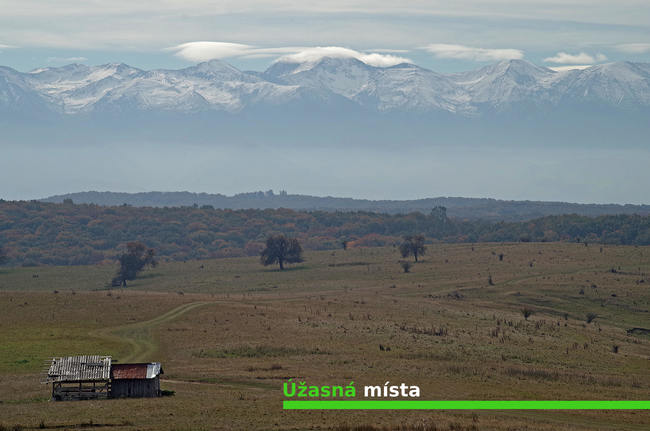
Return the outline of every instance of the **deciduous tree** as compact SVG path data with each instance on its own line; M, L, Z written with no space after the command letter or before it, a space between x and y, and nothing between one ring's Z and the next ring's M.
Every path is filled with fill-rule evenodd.
M284 235L272 235L267 238L266 242L266 246L261 253L261 263L266 266L278 263L280 270L284 270L284 263L298 263L303 261L302 254L302 249L297 239L287 237Z
M413 236L405 236L404 240L400 246L400 250L402 257L406 258L411 255L413 255L416 263L418 260L418 256L426 254L426 248L424 244L425 239L423 235L415 235Z
M148 266L154 267L158 264L155 258L155 250L138 241L139 242L131 242L127 243L125 252L118 257L119 268L115 278L113 280L113 285L121 285L126 287L126 280L134 280L139 272L140 272Z

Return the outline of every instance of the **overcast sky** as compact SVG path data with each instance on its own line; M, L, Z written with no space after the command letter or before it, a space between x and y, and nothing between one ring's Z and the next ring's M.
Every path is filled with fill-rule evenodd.
M373 54L377 61L405 60L443 72L471 69L482 64L508 58L522 58L551 67L592 64L617 60L650 61L650 0L503 0L409 1L407 7L393 1L279 1L119 0L103 1L0 0L0 63L24 71L44 66L55 66L75 62L93 64L124 62L142 68L176 68L212 58L221 58L243 69L262 70L280 56L295 54L314 47L344 47L365 56Z

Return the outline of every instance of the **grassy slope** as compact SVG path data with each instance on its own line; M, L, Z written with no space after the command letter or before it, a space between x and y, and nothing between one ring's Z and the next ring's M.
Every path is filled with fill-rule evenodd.
M261 267L253 258L162 264L125 289L107 290L105 284L115 268L102 266L10 269L0 273L0 363L0 423L37 426L41 420L48 426L94 422L111 424L120 429L210 429L216 428L248 429L327 429L341 423L359 424L434 421L442 430L456 425L486 429L594 429L648 429L649 415L631 412L538 413L504 412L477 413L373 412L281 412L281 383L292 376L316 384L381 384L387 380L421 385L423 399L647 399L650 392L650 337L628 336L625 329L650 326L650 249L641 247L606 247L547 243L431 246L428 255L407 274L401 273L396 250L387 248L308 253L306 263L283 272ZM47 403L48 388L37 383L43 360L50 356L77 353L108 353L120 360L161 360L165 370L163 387L177 391L176 397L152 400L118 400L76 403ZM526 305L536 312L526 322L519 311ZM584 321L589 312L599 315L590 325ZM619 354L612 353L612 345L619 345ZM381 352L379 344L392 348Z

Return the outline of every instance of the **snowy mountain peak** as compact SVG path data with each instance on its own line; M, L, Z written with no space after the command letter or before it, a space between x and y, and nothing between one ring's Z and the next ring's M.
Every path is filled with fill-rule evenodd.
M135 68L124 63L110 63L101 66L103 69L112 71L114 75L115 74L124 75L131 75L136 74L142 72L142 70Z
M606 75L617 80L634 80L646 78L650 77L650 64L646 63L635 63L626 61L624 62L615 62L602 64L593 66L584 70L585 74L595 74Z
M538 66L523 60L504 60L477 70L451 75L456 82L463 82L487 80L492 81L499 79L508 79L520 84L530 84L538 80L547 78L557 73L550 69Z
M535 74L542 73L554 73L552 70L545 67L536 65L528 61L519 59L510 59L501 61L495 64L496 68L506 71L513 71L517 73Z
M300 62L290 58L285 59L281 59L273 63L263 74L269 77L277 79L316 69L323 70L327 70L331 72L341 71L352 68L357 68L364 69L374 67L368 65L357 59L352 57L322 57L314 59L310 59Z
M236 112L257 106L277 106L299 102L303 107L326 102L360 107L365 110L388 112L445 112L467 116L518 109L522 106L551 108L567 103L595 103L617 109L647 109L650 105L650 64L622 62L597 65L581 70L558 72L521 60L502 61L473 71L448 75L443 75L410 63L374 66L347 52L329 56L320 52L313 56L281 58L262 73L242 71L221 60L213 60L179 70L156 70L146 71L121 63L112 63L96 66L77 64L37 69L25 74L6 67L0 67L0 97L3 107L10 110L12 106L41 106L45 109L70 114L83 112L122 111L129 110L194 112L211 110L216 111Z
M558 81L557 87L562 91L562 99L573 102L578 101L594 104L630 108L635 109L650 106L650 65L646 63L617 62L593 66L575 73L568 74Z
M184 70L198 74L217 76L225 74L238 75L242 73L240 70L224 61L215 59L209 61L200 63L195 66L190 67Z

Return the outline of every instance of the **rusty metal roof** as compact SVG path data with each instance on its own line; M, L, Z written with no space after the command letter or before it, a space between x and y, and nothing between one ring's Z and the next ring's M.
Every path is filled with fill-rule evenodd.
M111 371L112 379L118 380L121 379L152 379L163 373L160 363L156 362L154 363L144 363L122 364L114 364Z
M70 382L110 380L111 356L91 355L83 355L81 356L59 357L52 358L45 382Z

